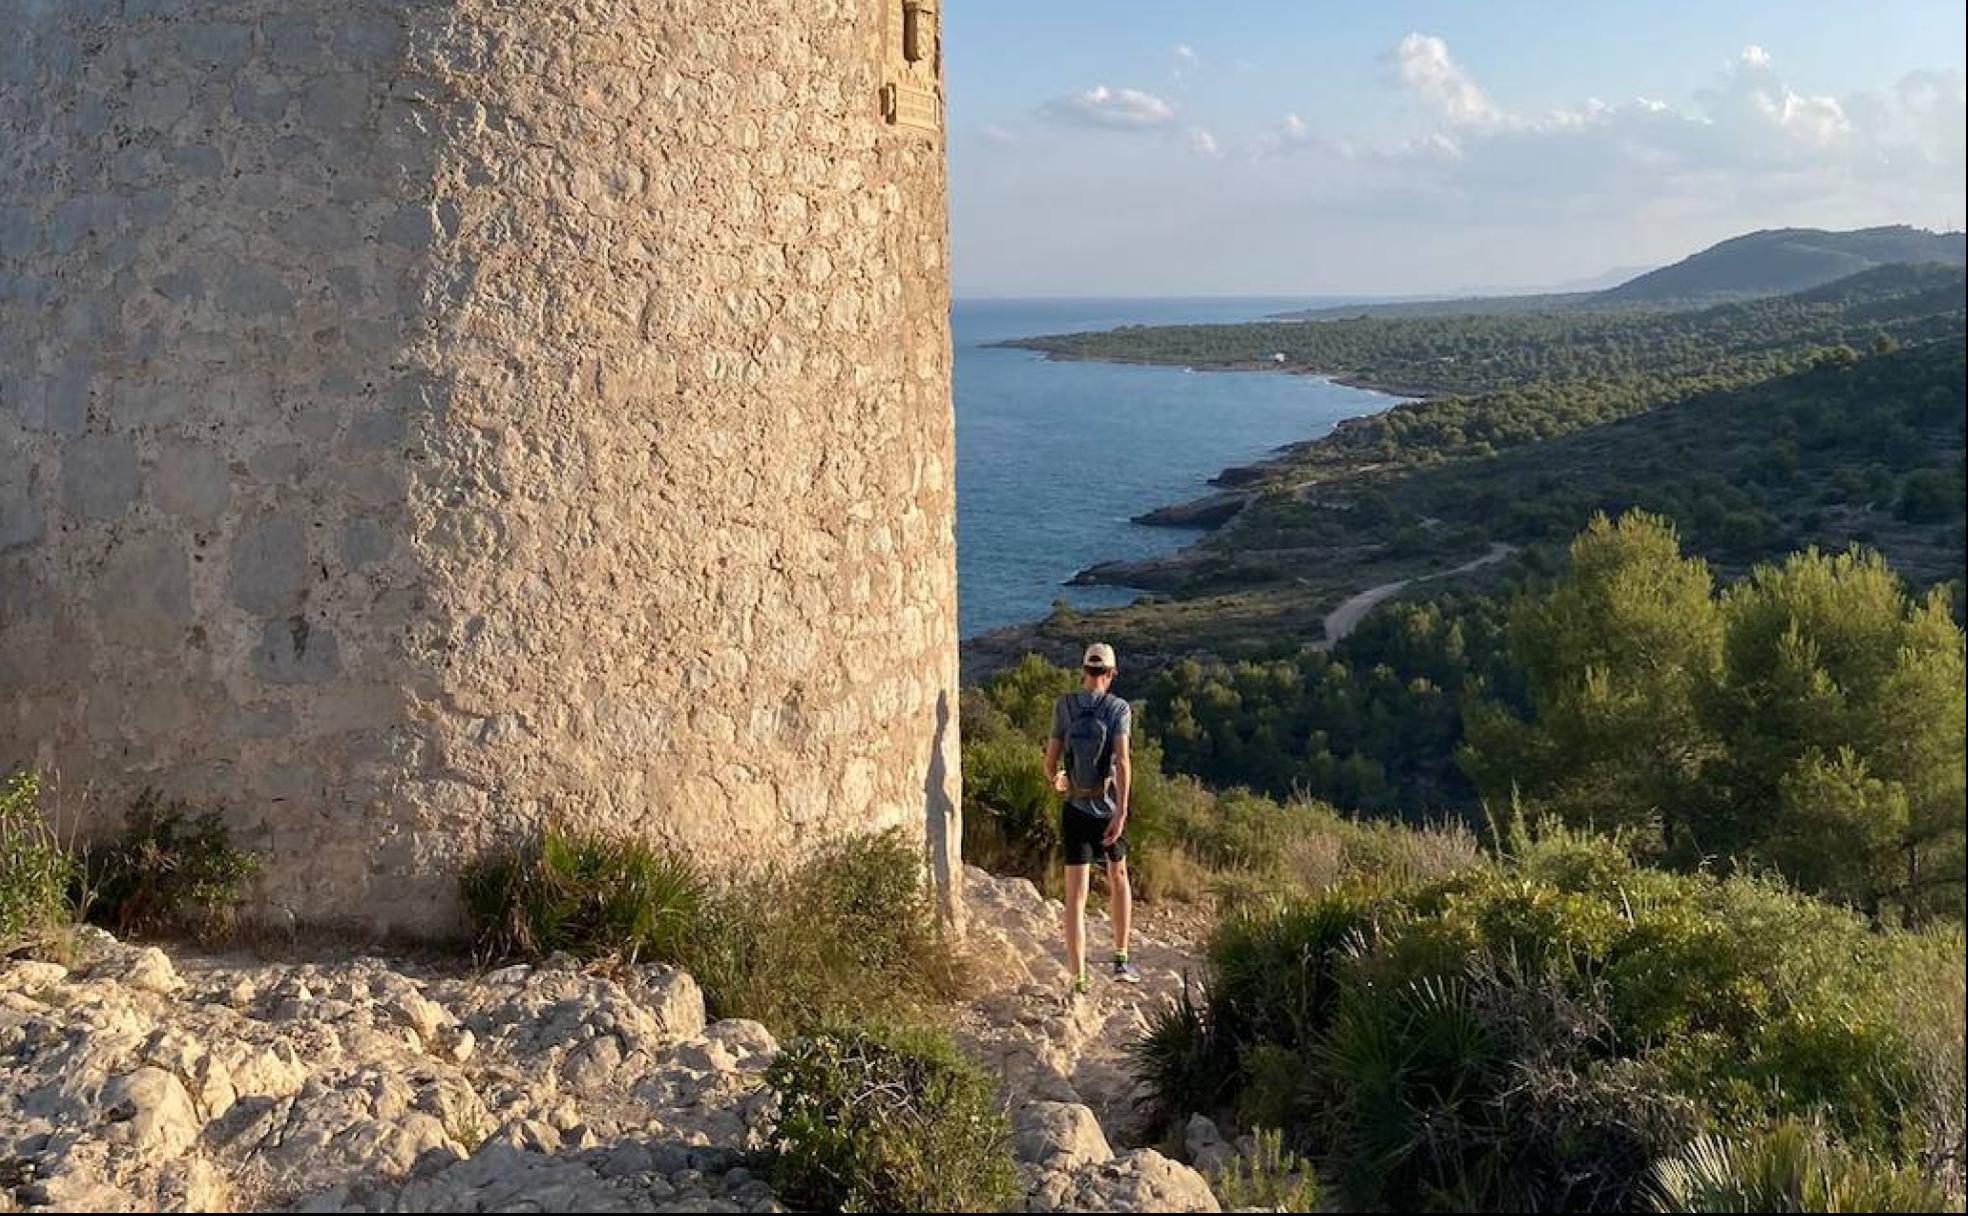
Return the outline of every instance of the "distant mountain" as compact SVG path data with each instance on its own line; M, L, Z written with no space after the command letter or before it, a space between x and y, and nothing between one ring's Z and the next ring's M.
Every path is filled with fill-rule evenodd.
M1968 265L1968 237L1961 232L1935 233L1904 225L1843 232L1809 229L1767 229L1726 240L1674 264L1636 277L1595 297L1594 303L1633 303L1702 300L1802 292L1883 265L1898 263L1940 263L1955 266Z
M1279 314L1277 319L1320 320L1525 313L1585 309L1652 309L1712 304L1734 300L1802 292L1885 265L1935 263L1956 267L1968 265L1968 233L1937 233L1902 225L1841 232L1813 229L1763 230L1724 241L1669 266L1642 273L1606 287L1612 276L1557 286L1545 293L1501 295L1466 294L1458 298L1360 304L1298 310Z

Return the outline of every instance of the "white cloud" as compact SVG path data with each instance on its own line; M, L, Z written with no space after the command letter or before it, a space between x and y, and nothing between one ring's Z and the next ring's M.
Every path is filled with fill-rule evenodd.
M986 142L1000 146L1011 146L1019 143L1018 136L1014 132L1000 125L994 124L987 124L978 130L978 136Z
M1056 120L1078 125L1118 130L1149 130L1171 126L1177 117L1173 104L1153 94L1130 88L1111 88L1101 85L1081 93L1055 99L1041 107L1041 113Z
M1177 59L1186 65L1196 65L1201 61L1197 52L1191 47L1185 44L1179 44L1173 48L1173 52Z
M1497 124L1503 117L1484 92L1450 56L1446 42L1438 37L1410 31L1389 54L1400 81L1423 101L1439 111L1452 125L1481 127Z
M956 196L960 280L967 289L1132 294L1325 290L1422 291L1474 284L1553 283L1621 265L1670 260L1723 237L1761 227L1961 223L1968 166L1968 90L1960 71L1915 71L1886 88L1835 93L1785 74L1783 61L1757 47L1721 59L1706 87L1672 94L1589 95L1518 109L1501 104L1443 40L1416 32L1385 52L1391 114L1348 129L1345 109L1283 111L1247 130L1187 95L1101 87L1043 106L1050 132L1008 122L1023 137L1017 174L979 154ZM1089 137L1113 130L1137 134L1126 141Z
M1692 207L1725 206L1760 198L1790 209L1822 200L1911 188L1959 193L1963 164L1963 80L1958 73L1914 73L1888 95L1861 93L1844 98L1798 91L1785 82L1769 52L1752 44L1728 62L1718 80L1679 108L1647 97L1616 104L1593 98L1540 115L1513 114L1494 104L1438 38L1411 33L1389 53L1403 87L1430 104L1441 126L1427 136L1377 151L1376 155L1409 162L1419 177L1408 189L1445 191L1467 207L1560 210L1580 205L1624 207L1674 198Z

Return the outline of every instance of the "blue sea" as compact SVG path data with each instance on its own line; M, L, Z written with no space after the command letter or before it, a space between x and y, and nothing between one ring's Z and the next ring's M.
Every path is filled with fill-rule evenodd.
M960 629L964 637L1043 616L1058 597L1084 608L1125 604L1138 593L1124 588L1064 586L1076 572L1099 561L1148 557L1182 547L1199 533L1132 524L1132 516L1210 492L1207 480L1227 467L1252 462L1291 442L1324 435L1345 418L1379 411L1394 399L1307 376L1270 373L1188 372L1183 369L1086 362L1054 362L1032 352L987 347L1008 338L1149 324L1247 321L1288 309L1350 302L1338 299L1212 298L1151 300L958 300L953 311L958 510Z

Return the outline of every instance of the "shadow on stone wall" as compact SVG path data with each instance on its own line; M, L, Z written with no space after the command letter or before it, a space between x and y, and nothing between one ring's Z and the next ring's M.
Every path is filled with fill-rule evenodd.
M950 793L953 783L947 758L950 733L953 727L948 689L938 692L935 732L932 739L924 787L925 840L940 910L947 924L960 933L963 927L962 904L961 820L959 807Z

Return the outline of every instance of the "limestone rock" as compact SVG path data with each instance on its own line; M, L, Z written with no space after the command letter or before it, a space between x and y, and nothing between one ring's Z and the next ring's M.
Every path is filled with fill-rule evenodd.
M1221 1210L1205 1179L1196 1170L1172 1161L1152 1149L1141 1149L1120 1156L1105 1164L1086 1166L1076 1171L1055 1171L1043 1176L1028 1200L1029 1211L1189 1212L1217 1212Z
M1072 1170L1082 1166L1102 1164L1113 1159L1113 1153L1094 1113L1084 1105L1045 1101L1027 1102L1013 1114L1014 1152L1019 1160L1051 1170Z
M1184 1147L1190 1163L1201 1172L1212 1176L1221 1171L1236 1154L1234 1147L1224 1141L1216 1124L1205 1116L1198 1114L1192 1116L1185 1129Z
M68 976L68 968L55 963L24 959L0 961L0 993L19 993L32 998L54 987Z
M163 1158L183 1152L198 1136L202 1125L188 1091L175 1075L156 1067L145 1067L111 1080L103 1089L98 1106L100 1123L107 1125L106 1138L136 1155Z
M98 966L95 973L100 974L109 968L124 986L140 991L167 996L175 992L181 986L181 982L168 956L158 947L148 947Z

